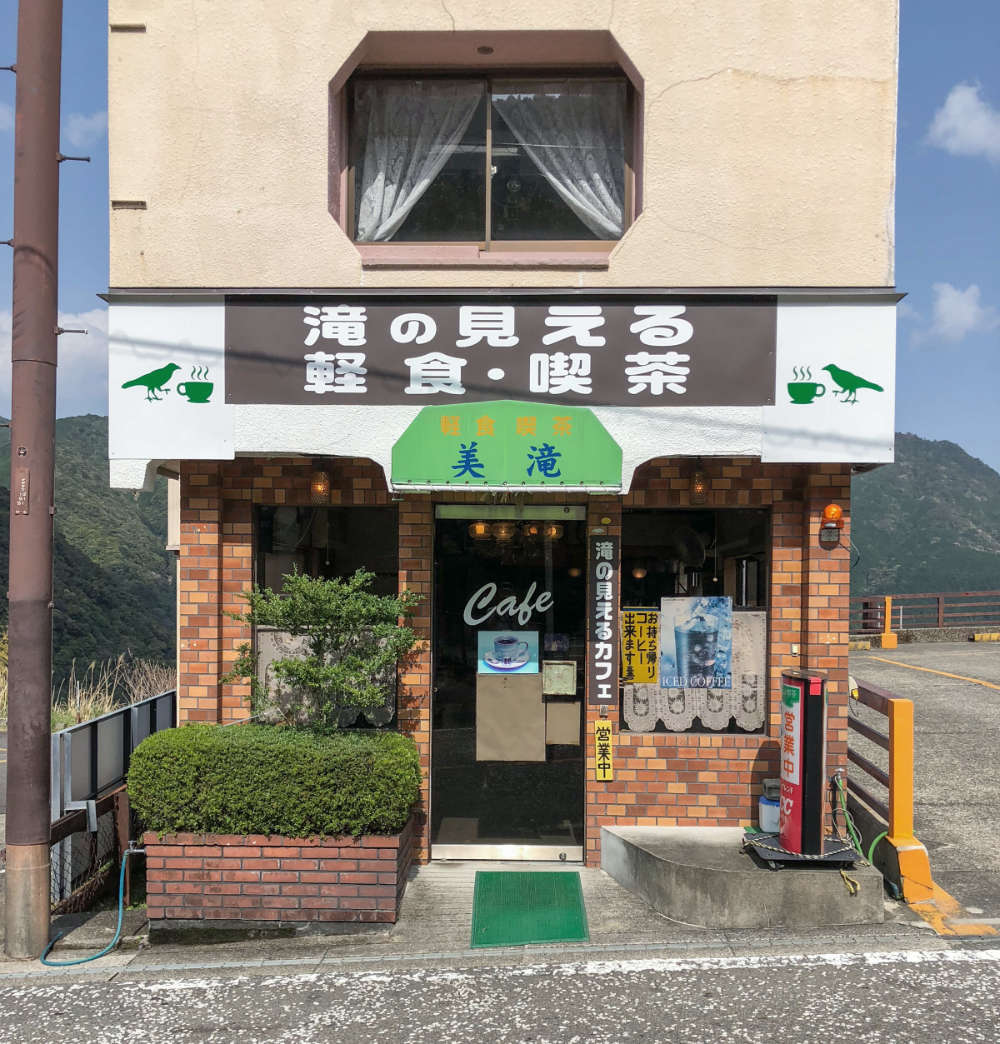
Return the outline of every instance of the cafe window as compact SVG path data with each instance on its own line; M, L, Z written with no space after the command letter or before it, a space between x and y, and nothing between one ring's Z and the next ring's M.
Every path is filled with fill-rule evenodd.
M731 509L694 511L634 510L624 512L621 560L621 664L623 728L639 732L761 732L765 726L767 695L767 630L770 518L764 510Z
M621 238L629 209L628 85L622 77L565 77L546 79L425 78L358 78L350 93L354 232L356 242L480 243L486 249L541 241L589 244Z
M375 574L373 589L378 593L395 595L398 591L398 528L396 507L342 507L258 506L256 516L256 583L277 591L283 587L282 577L294 571L321 578L348 577L361 568Z

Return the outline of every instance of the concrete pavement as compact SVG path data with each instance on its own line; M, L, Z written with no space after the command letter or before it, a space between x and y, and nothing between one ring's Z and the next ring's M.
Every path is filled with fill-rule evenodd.
M1000 1017L1000 950L956 950L694 958L533 956L516 964L486 966L437 962L420 966L386 966L372 972L320 964L298 974L288 969L261 974L208 973L195 977L118 975L113 981L0 983L0 1043L144 1040L151 1043L183 1041L298 1042L412 1042L418 1044L497 1041L544 1042L748 1042L824 1044L834 1041L976 1042L994 1040Z

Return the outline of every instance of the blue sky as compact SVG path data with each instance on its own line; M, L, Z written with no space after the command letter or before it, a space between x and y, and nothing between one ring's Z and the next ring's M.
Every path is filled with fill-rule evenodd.
M1000 471L997 377L1000 358L1000 73L1000 4L995 0L960 0L954 5L935 0L902 0L896 215L896 283L909 296L901 308L897 365L897 429L936 439L950 439ZM92 164L63 164L61 175L60 305L64 325L86 326L92 334L61 337L59 415L106 411L103 307L96 295L107 287L106 5L70 1L65 4L62 103L64 153L92 155ZM0 240L11 234L14 76L0 72ZM0 352L10 352L10 251L0 246ZM15 61L16 0L0 0L0 65ZM8 412L9 370L0 371L0 413Z

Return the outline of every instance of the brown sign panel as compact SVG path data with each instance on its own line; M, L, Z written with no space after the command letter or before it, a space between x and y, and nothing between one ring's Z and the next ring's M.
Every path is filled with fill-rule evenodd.
M775 379L776 298L735 296L705 298L568 296L555 294L536 298L466 297L229 297L226 303L226 401L239 404L327 404L350 403L428 405L438 403L507 399L598 406L756 406L773 404Z
M619 599L619 537L593 533L589 538L588 568L587 687L588 704L596 706L616 706L618 697L619 631L617 616Z

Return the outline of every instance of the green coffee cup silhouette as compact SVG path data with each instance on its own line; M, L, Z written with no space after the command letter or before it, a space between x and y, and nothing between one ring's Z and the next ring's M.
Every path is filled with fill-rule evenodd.
M186 382L176 384L177 393L187 398L190 403L208 403L214 388L214 383L206 379L209 375L209 368L198 364L190 370L190 379Z
M807 404L824 395L826 390L825 385L819 382L807 381L797 381L786 384L792 402L796 404Z
M204 403L208 402L214 388L214 382L196 381L189 381L187 382L178 384L176 387L178 393L184 396L192 403Z

